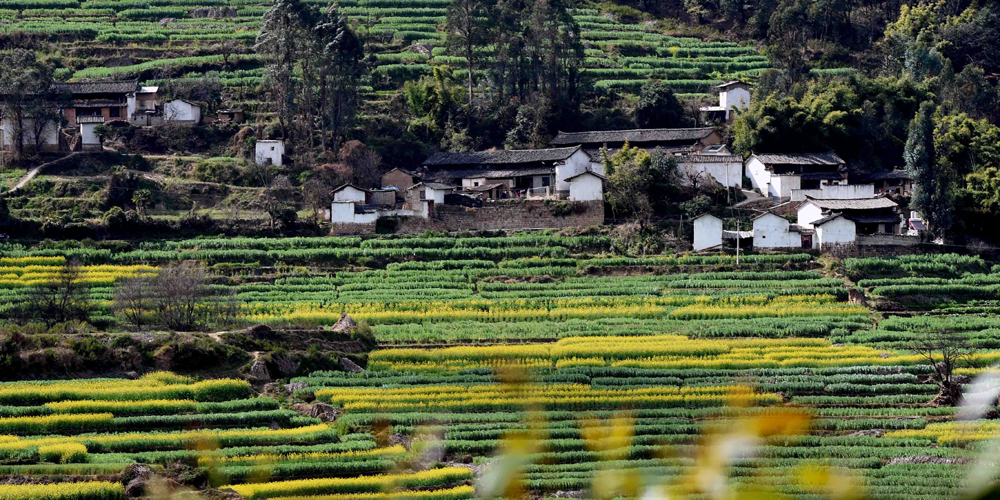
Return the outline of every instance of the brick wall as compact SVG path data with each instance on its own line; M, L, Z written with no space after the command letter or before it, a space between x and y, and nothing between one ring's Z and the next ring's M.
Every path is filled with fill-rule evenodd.
M554 205L547 205L544 201L503 200L486 204L481 208L471 208L449 205L434 206L434 217L426 220L415 218L408 219L400 228L401 232L417 233L429 230L451 231L474 230L499 230L552 229L601 225L604 221L604 207L601 201L572 202L572 212L566 215L560 216L554 214Z

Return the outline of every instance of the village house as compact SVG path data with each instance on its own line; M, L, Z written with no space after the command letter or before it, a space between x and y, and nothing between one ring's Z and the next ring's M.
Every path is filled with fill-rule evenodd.
M708 213L706 213L693 218L694 230L694 236L693 247L695 251L699 251L723 246L723 219Z
M799 225L793 224L787 219L771 212L766 212L752 219L753 249L812 248L812 229L805 230Z
M753 154L745 161L745 171L755 189L765 196L781 199L791 199L793 190L814 190L825 184L847 184L847 170L845 162L834 152L822 153L758 154Z
M790 200L793 202L800 202L804 201L808 198L821 199L866 199L875 197L875 190L874 185L870 183L864 184L829 184L822 180L818 189L792 189Z
M738 187L742 186L743 170L743 158L739 155L731 154L726 146L719 144L705 147L701 152L680 154L676 156L678 172L682 182L689 185L695 182L700 182L710 178L727 187Z
M255 147L255 163L258 165L268 165L283 166L284 144L282 140L257 140Z
M603 162L602 148L612 154L621 149L625 143L649 151L659 148L672 153L699 152L709 146L722 144L722 136L713 128L671 128L570 132L559 132L551 142L553 146L561 147L570 146L578 146L597 163Z
M98 81L59 83L54 84L54 91L68 96L69 102L63 110L63 115L72 126L78 124L77 117L85 116L89 117L98 116L103 117L105 121L120 120L128 120L131 111L130 107L136 105L136 93L142 89L135 80L122 80L120 81Z
M703 122L717 121L722 122L730 122L735 118L736 114L733 110L742 110L749 107L751 98L750 85L746 83L738 81L729 81L714 87L719 93L719 104L715 106L704 106L700 108L701 116Z
M380 184L382 188L395 187L401 192L405 191L415 184L420 182L420 176L413 172L397 167L395 167L382 175Z
M893 201L884 197L861 199L819 199L807 197L805 202L799 207L797 214L799 225L806 228L813 228L816 221L821 221L835 214L841 215L856 225L856 234L861 235L884 234L899 234L902 220L897 210L898 205Z
M219 109L216 114L216 122L225 122L242 123L245 119L245 112L241 109L235 108Z
M100 138L97 132L96 128L104 123L104 116L81 116L76 118L79 123L79 141L80 149L85 151L100 150L102 146Z
M333 200L331 204L329 220L334 224L372 224L382 217L405 216L428 217L428 202L419 202L413 206L401 206L396 203L396 190L369 190L347 182L333 190Z
M60 147L60 123L54 121L40 122L36 125L34 118L28 116L22 120L22 145L29 149L33 149L37 143L40 150L46 152L58 151ZM16 142L16 133L15 120L6 117L0 120L0 150L13 150Z
M568 200L573 201L594 201L603 200L604 186L606 179L603 175L587 170L565 179L569 184L569 191Z
M905 170L895 169L891 171L875 174L868 176L867 181L873 184L874 192L880 194L890 194L908 197L912 194L913 181L912 177Z
M162 124L162 115L157 95L158 87L154 86L145 86L137 88L139 89L127 95L127 104L128 120L131 125L139 127L148 126L158 126Z
M429 181L425 182L419 182L411 186L404 191L404 198L408 207L422 207L426 201L432 203L430 206L432 211L434 205L444 205L446 195L457 191L459 187L436 182Z
M192 126L200 124L202 116L201 111L201 105L194 102L183 99L173 99L163 104L163 117L165 122L181 125Z
M586 171L593 171L603 175L603 166L592 162L590 158L580 147L574 147L526 150L496 150L466 153L436 153L421 164L426 171L423 179L464 188L474 192L487 186L500 197L568 197L570 193L570 178Z

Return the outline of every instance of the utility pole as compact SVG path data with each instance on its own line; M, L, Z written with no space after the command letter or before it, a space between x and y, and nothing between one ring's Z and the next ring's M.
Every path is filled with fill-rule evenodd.
M740 224L737 218L736 227L736 267L739 267L739 261L740 241Z

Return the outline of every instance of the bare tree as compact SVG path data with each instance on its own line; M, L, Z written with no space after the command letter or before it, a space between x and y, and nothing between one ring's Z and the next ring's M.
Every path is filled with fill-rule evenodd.
M373 150L359 141L348 141L341 150L339 156L341 161L352 173L353 181L362 186L367 187L375 185L380 181L382 158Z
M113 308L116 314L121 316L137 330L141 330L142 326L146 324L145 320L153 305L152 280L146 277L139 277L124 280L118 283L115 289Z
M152 304L159 323L173 330L194 330L200 326L204 310L201 306L202 300L208 293L206 285L208 275L204 267L200 265L175 265L161 268L156 278L151 281Z
M270 186L265 190L263 198L263 209L268 214L270 223L270 229L287 226L295 222L296 212L292 200L295 188L287 176L278 176L272 181Z
M332 198L332 190L330 186L320 178L313 178L306 182L303 186L302 190L304 199L306 203L313 211L314 220L318 222L320 218L320 211L325 208L329 208Z
M953 406L960 404L962 397L962 390L961 383L955 381L953 374L955 368L959 365L968 362L975 350L970 344L967 336L960 332L948 331L934 331L923 333L921 338L914 340L911 349L928 361L934 370L933 378L940 388L940 392L933 402L940 405Z
M29 292L27 303L27 313L30 318L41 320L49 329L56 324L72 320L87 320L89 316L89 303L85 288L80 282L79 262L73 260L68 262L58 271L55 279L36 286Z

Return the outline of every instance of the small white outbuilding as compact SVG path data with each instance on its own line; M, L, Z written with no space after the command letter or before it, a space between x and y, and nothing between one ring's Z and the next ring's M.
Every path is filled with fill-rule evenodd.
M755 249L782 248L801 248L802 244L801 230L796 225L792 225L787 219L770 212L767 212L753 219L753 245Z
M707 213L693 218L694 228L694 234L693 247L695 251L721 246L723 242L723 220L711 214Z
M815 231L815 236L813 239L813 248L819 250L830 250L834 247L840 245L853 244L856 239L856 223L839 213L834 213L817 220L812 223Z
M255 162L259 165L269 165L283 166L284 144L282 140L257 140L255 150Z
M569 195L568 199L572 201L592 201L603 200L603 185L606 179L603 175L588 170L564 179L569 183Z
M350 202L363 204L366 203L367 195L367 190L364 189L350 183L346 183L338 187L333 190L333 198L335 202Z
M196 103L182 99L174 99L163 104L163 116L165 121L169 123L188 125L198 125L201 121L201 106Z

